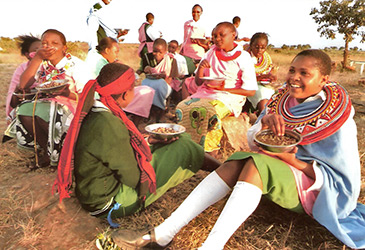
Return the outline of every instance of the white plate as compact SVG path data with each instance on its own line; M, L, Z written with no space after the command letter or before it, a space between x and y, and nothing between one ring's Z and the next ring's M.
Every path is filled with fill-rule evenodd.
M69 85L68 83L68 79L64 79L60 80L55 80L51 81L54 82L58 85L57 86L53 86L49 87L46 86L51 84L51 82L47 82L39 85L36 87L36 89L42 92L50 93L52 92L56 92L64 88L64 87Z
M30 98L34 97L36 95L37 91L36 89L32 89L30 92L24 93L15 93L14 91L13 95L20 98L26 98L27 96L27 99Z
M221 82L225 80L225 78L223 77L201 77L200 79L204 80L205 81L210 81Z
M169 139L175 136L177 136L185 132L186 131L185 127L184 127L181 125L170 123L154 123L156 124L151 124L146 126L145 129L147 132L156 138L161 139ZM163 133L155 132L156 129L161 127L173 129L176 132L174 133Z
M272 82L265 80L260 81L258 82L263 85L267 85L271 83Z

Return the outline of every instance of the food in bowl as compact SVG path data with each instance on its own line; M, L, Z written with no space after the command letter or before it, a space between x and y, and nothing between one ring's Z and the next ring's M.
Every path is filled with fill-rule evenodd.
M302 139L301 135L294 131L286 130L284 135L282 136L275 135L273 131L267 129L265 130L260 131L255 135L254 139L257 144L263 149L272 152L281 153L285 152L289 152L297 145L302 141Z
M145 129L150 135L157 139L170 139L179 135L185 132L185 127L182 126L182 125L170 123L157 123L155 124L151 124L146 126Z
M162 133L165 134L174 133L178 132L176 131L172 128L163 127L159 127L153 130L152 131L156 133Z
M44 83L39 85L38 87L42 89L43 87L44 89L56 87L63 86L69 81L67 80L52 80L52 81Z

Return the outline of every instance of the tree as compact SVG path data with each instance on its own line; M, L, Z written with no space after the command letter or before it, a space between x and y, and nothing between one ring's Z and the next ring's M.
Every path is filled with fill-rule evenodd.
M326 38L335 39L337 33L342 34L345 42L344 52L343 57L343 67L346 68L348 59L349 43L353 40L355 36L361 36L361 42L365 42L365 32L361 29L365 24L365 0L327 0L320 2L320 9L313 8L310 13L315 21L319 26L317 30L321 36L325 36Z

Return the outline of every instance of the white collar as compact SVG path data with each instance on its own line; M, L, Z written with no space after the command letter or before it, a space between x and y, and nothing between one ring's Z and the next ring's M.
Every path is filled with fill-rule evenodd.
M321 99L324 101L325 101L327 97L326 96L325 92L322 90L314 96L309 97L303 101L305 102L314 101L314 100Z
M93 107L98 108L103 108L109 110L109 108L105 106L102 102L98 100L94 100L94 102Z

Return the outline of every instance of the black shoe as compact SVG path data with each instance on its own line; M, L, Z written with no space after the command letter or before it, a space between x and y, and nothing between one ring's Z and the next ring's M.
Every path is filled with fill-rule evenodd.
M144 232L132 230L125 229L121 229L116 231L111 234L111 237L116 244L122 249L127 249L125 250L134 249L164 249L166 246L165 247L161 246L156 242L154 230L152 229L149 231L144 231ZM142 237L146 235L150 235L149 239L145 239Z

